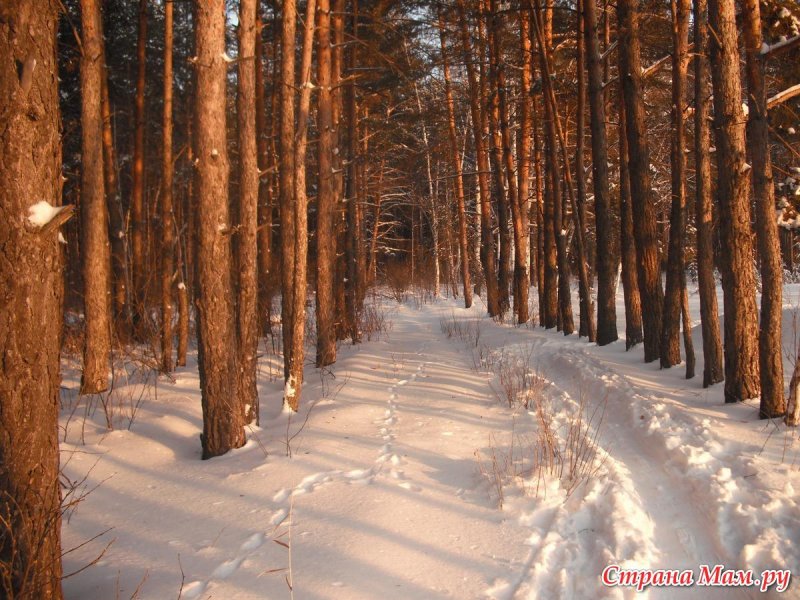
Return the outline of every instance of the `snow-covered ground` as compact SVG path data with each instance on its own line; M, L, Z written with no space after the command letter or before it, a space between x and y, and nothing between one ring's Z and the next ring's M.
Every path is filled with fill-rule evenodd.
M455 299L398 304L386 298L380 303L391 328L377 340L339 347L339 361L324 374L308 365L300 414L282 412L278 358L266 349L260 363L261 428L249 428L247 446L220 458L200 461L201 408L196 362L177 370L172 379L134 374L118 385L109 403L116 429L109 431L98 399L89 407L77 394L79 375L66 360L62 397L62 464L80 502L64 518L65 574L95 563L64 581L67 599L149 598L251 599L494 598L638 598L634 588L604 587L600 576L605 567L693 570L696 579L701 564L740 569L788 569L800 575L800 442L795 431L757 419L758 401L725 406L720 385L702 389L702 347L698 321L694 330L698 377L686 381L683 366L667 370L642 363L642 347L625 352L624 341L600 348L576 337L532 327L517 327L488 320L480 303L468 311ZM753 587L647 588L653 598L800 598L800 586L793 582L786 592L761 594ZM785 339L787 350L794 345L794 306L800 305L800 287L786 286ZM619 330L625 329L620 297ZM695 294L691 295L692 311L699 314Z

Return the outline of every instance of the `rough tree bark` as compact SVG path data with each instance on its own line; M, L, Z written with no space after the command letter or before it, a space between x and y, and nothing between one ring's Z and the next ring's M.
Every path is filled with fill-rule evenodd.
M618 339L616 316L616 266L619 260L615 235L610 193L609 189L608 150L603 79L603 67L600 55L597 31L598 27L595 0L583 0L587 62L592 156L592 167L595 210L596 237L597 307L597 342L600 346L608 344Z
M659 358L663 300L663 292L661 286L657 223L652 199L649 146L647 141L646 120L641 72L640 47L638 29L639 19L635 0L620 0L618 4L620 76L624 98L628 147L630 188L635 240L637 254L638 278L643 314L644 346L645 362L651 362Z
M238 295L237 310L239 389L239 400L244 412L245 423L259 423L259 400L256 380L259 331L258 312L258 223L259 177L256 117L256 71L259 67L259 57L256 53L256 37L259 33L258 24L258 0L241 0L239 8L239 47L237 107L239 148L238 241Z
M345 301L345 328L353 343L360 343L358 290L360 284L358 262L359 244L358 215L359 186L358 182L359 164L359 133L358 102L355 81L351 79L346 86L344 97L345 115L348 125L347 129L348 165L345 186L345 227L346 231L345 246L345 279L344 283ZM359 16L357 0L353 4L351 33L354 39L358 39ZM352 75L357 64L358 49L357 45L351 45L348 50L348 67Z
M281 59L280 76L279 175L281 282L281 315L284 361L284 379L289 382L290 367L292 363L291 343L294 325L294 272L295 266L294 237L296 214L294 191L295 170L294 165L295 89L296 5L295 0L286 0L283 4L281 16Z
M620 98L619 107L619 137L620 221L621 275L624 296L626 329L626 351L643 342L642 311L638 281L636 248L635 246L628 163L628 151L624 102Z
M307 219L306 162L307 138L311 91L311 64L314 26L315 0L307 1L300 71L300 96L298 105L296 128L294 120L294 108L295 78L293 58L296 12L293 0L284 3L282 43L281 153L293 153L290 165L292 170L287 174L281 172L282 251L284 255L283 269L288 271L283 274L291 288L290 337L284 339L286 378L284 390L284 402L293 412L298 410L303 380L305 329L306 283L307 269ZM290 221L285 228L283 218L284 206L287 201L290 205ZM287 254L291 254L291 269L287 268ZM289 188L284 189L284 177Z
M552 40L552 6L541 7L540 2L536 0L533 15L534 29L539 46L539 56L541 66L545 112L544 124L545 146L545 165L550 185L550 198L545 200L547 206L549 201L550 230L555 242L558 285L558 312L557 319L565 336L575 331L571 303L570 268L567 252L566 233L563 222L561 169L559 164L558 151L560 124L550 72ZM545 228L548 229L548 213L545 212ZM570 167L565 159L564 164L565 173ZM584 261L584 257L580 251L579 261ZM564 140L562 139L562 150L564 150ZM571 180L566 183L571 187Z
M270 149L271 132L270 127L275 121L274 111L271 111L271 118L268 125L264 74L268 45L264 44L262 31L265 26L264 19L258 16L255 49L256 126L259 178L258 211L258 309L259 329L265 336L271 332L271 307L272 301L270 283L272 263L273 182L275 178ZM273 86L272 100L276 97Z
M496 209L499 246L497 256L498 283L500 314L504 315L510 306L512 242L512 233L509 225L510 217L510 183L503 165L503 145L501 137L500 96L498 81L500 68L500 59L497 55L495 47L495 15L491 5L491 0L480 0L480 12L477 20L478 56L482 57L479 64L482 103L486 108L484 112L484 129L487 139L493 185L492 190L492 204ZM488 59L488 70L485 64Z
M238 365L236 349L236 327L233 301L231 235L228 206L229 168L226 137L226 96L225 21L224 0L195 0L196 19L197 86L195 109L196 128L197 228L196 270L198 359L203 409L202 458L206 459L223 454L244 444L243 414L238 399Z
M67 219L71 209L66 209L45 227L32 228L27 221L30 206L44 200L55 207L61 204L61 144L56 51L56 37L60 3L55 0L11 0L0 5L0 55L7 58L0 65L0 187L0 311L0 435L0 597L61 600L60 498L58 433L60 324L63 292L62 259L56 224Z
M335 222L337 203L336 184L334 170L334 154L336 150L336 132L333 125L333 95L331 74L332 64L330 17L330 0L319 0L317 18L318 47L317 51L318 67L317 84L319 88L318 111L319 140L318 144L319 186L317 197L317 224L316 235L317 257L316 288L316 322L317 326L316 367L324 367L336 361L336 346L334 282L336 259L336 241Z
M680 363L680 327L682 315L682 297L685 284L685 255L686 201L685 178L686 172L684 110L687 84L689 16L691 8L691 0L671 0L673 49L672 60L672 128L671 167L671 199L670 228L661 340L660 363L662 368L669 368Z
M111 363L111 310L109 293L111 288L110 267L111 254L108 234L103 159L102 81L104 74L102 18L99 4L93 0L82 0L81 6L82 44L81 69L81 129L82 133L81 220L82 243L81 252L84 292L85 333L81 394L99 393L108 389Z
M583 12L582 5L586 0L577 0L576 11L577 26L576 31L576 75L577 79L576 96L575 137L575 166L576 200L577 210L574 218L577 222L582 224L586 222L586 178L585 169L586 105L585 42ZM590 331L586 302L587 298L582 293L580 297L579 332L579 337L588 337L590 342L596 341L596 327Z
M696 176L695 195L695 223L697 234L698 289L699 293L704 362L703 386L707 387L723 380L722 348L719 324L715 281L714 277L713 230L710 148L710 106L708 50L708 25L707 0L696 0L694 4L694 49L695 55L694 76L695 111L694 115Z
M718 178L717 200L722 251L720 255L724 301L725 402L736 402L759 395L759 373L755 290L748 190L748 167L745 154L745 120L742 107L735 7L735 0L709 0L709 25L715 36L710 44L713 88L714 124Z
M173 203L173 117L173 2L167 2L164 7L165 15L163 85L163 129L161 213L162 234L161 239L161 368L167 374L173 370L173 330L172 326L173 310L173 280L175 245Z
M512 228L514 248L514 261L512 287L513 291L514 309L519 325L528 321L528 300L529 282L527 262L528 248L527 216L523 217L523 209L517 177L517 166L514 161L509 120L509 105L505 71L503 64L501 39L503 33L502 18L498 13L496 0L489 0L492 13L491 32L490 36L491 44L490 54L493 58L499 117L500 139L502 147L502 158L506 173L507 201L511 210ZM518 157L518 164L522 157Z
M758 250L760 261L762 290L759 335L759 353L761 394L759 414L761 418L772 418L785 414L783 375L781 326L782 310L782 267L775 209L771 159L769 145L769 124L766 91L764 79L764 61L761 55L762 39L762 25L758 0L743 0L744 15L743 24L746 53L746 70L748 86L748 103L747 144L751 162Z
M515 262L515 281L519 281L519 286L525 290L525 306L518 309L518 319L520 323L526 322L530 319L528 299L531 282L531 256L535 256L531 249L530 220L530 181L533 119L531 97L533 81L533 58L530 34L530 12L524 9L520 14L520 50L522 54L522 67L520 97L518 103L519 125L519 133L517 137L518 177L518 199L521 231L521 235L525 238L523 242L525 254L517 256Z

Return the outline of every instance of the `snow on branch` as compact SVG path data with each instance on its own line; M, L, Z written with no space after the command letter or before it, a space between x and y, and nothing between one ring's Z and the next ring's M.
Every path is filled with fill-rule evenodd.
M774 95L767 100L767 108L770 109L796 96L800 95L800 84L796 84Z
M74 205L53 206L43 199L29 207L29 213L26 220L29 228L38 233L46 233L58 228L71 218L74 211Z
M781 40L771 45L763 43L760 52L761 56L770 57L774 55L791 49L800 45L800 35L797 35L790 38Z

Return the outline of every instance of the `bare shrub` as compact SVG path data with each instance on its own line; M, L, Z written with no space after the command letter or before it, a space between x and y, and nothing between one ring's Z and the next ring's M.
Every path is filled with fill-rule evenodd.
M446 318L440 318L440 329L449 338L456 338L469 345L477 348L481 338L483 325L481 320L476 318L466 319L458 319L454 313L451 313L450 317Z
M395 260L387 262L385 269L385 281L395 300L399 303L406 302L408 294L411 285L411 270L410 266L407 262Z
M514 352L504 350L495 355L492 366L499 382L499 390L492 386L499 401L506 403L511 408L519 406L528 409L532 399L541 394L548 383L532 365L535 352L535 346L527 345Z
M376 295L372 300L365 302L359 318L359 329L369 342L386 334L391 330L393 324L391 320L387 319L385 310L380 301Z
M498 449L494 437L490 437L490 447L484 456L479 450L475 452L479 471L489 484L501 508L505 497L504 489L511 484L517 487L527 496L539 497L548 489L547 482L557 480L568 497L583 483L596 476L602 466L607 455L600 446L600 439L607 402L607 397L591 406L582 389L577 402L569 397L553 399L544 390L550 385L537 373L534 378L538 385L528 388L527 398L529 413L535 418L536 428L531 434L518 434L512 429L508 449Z

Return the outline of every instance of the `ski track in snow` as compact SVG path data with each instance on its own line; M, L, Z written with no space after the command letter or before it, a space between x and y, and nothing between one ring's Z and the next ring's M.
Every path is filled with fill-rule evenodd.
M595 502L596 489L588 492L575 513L568 510L569 502L557 507L542 507L540 516L533 515L532 541L536 542L525 565L525 572L509 584L502 582L486 592L493 598L516 598L518 591L529 590L530 598L584 598L589 590L576 590L565 572L584 572L586 553L574 552L570 520L580 520L580 513L589 511L587 526L597 527L604 518L611 519L611 528L618 532L646 531L644 539L632 540L639 545L637 559L624 566L696 570L700 564L725 564L727 568L753 569L757 576L762 570L784 564L796 574L800 568L800 551L794 541L790 523L800 518L800 509L791 494L779 494L759 482L752 458L753 448L721 442L710 419L701 419L655 395L641 392L629 379L598 360L573 340L558 340L537 331L535 343L538 368L560 383L549 386L561 392L563 401L583 393L608 402L603 424L609 453L600 474L589 486L605 485L622 490L622 512L602 515L602 503ZM683 590L651 588L636 597L672 598L751 598L755 592L752 588L692 588ZM606 541L605 556L595 567L613 563L607 550L615 548L614 532L593 529L594 542ZM638 510L646 513L646 521L623 522ZM634 595L617 589L604 591L609 595ZM548 564L556 565L548 573Z

